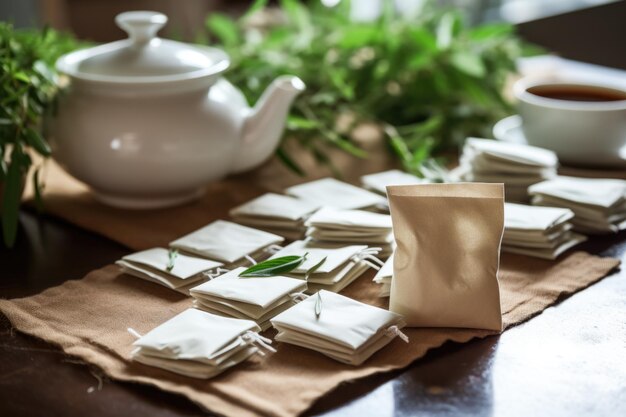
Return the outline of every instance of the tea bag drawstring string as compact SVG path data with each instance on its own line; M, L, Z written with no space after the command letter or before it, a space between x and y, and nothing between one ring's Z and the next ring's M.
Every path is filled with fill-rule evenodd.
M392 338L397 336L398 337L403 341L406 343L409 343L409 339L407 335L400 330L397 325L393 325L391 326L384 331L387 336Z
M257 264L257 262L253 257L249 255L244 255L245 259L253 266Z
M262 350L265 350L271 353L275 353L278 351L271 346L272 340L264 337L253 331L249 330L241 336L243 340L246 345L254 346L258 348L258 354L261 356L266 356L266 353Z
M128 333L129 333L137 339L143 337L141 334L132 328L130 327L127 328Z
M352 257L357 261L362 261L371 267L376 270L380 270L385 263L379 259L375 256L383 249L379 247L369 247L364 249Z
M299 302L303 301L309 297L308 295L307 295L303 292L299 292L295 293L289 294L289 297L295 302Z
M202 275L203 275L210 280L211 280L225 273L230 271L229 269L221 268L222 267L217 267L217 268L207 271L203 272Z
M283 249L283 247L279 245L275 244L272 244L265 248L265 251L271 254L274 254L278 252Z

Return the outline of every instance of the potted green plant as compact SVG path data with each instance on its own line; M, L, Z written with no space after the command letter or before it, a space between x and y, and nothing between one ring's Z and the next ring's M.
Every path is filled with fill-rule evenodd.
M285 139L277 155L296 172L301 172L297 154L288 156L286 143L294 141L312 154L320 164L333 164L326 152L329 146L338 148L363 159L368 155L359 145L361 133L376 133L387 140L390 148L400 159L405 169L419 175L437 170L430 157L433 153L454 149L469 135L488 137L492 124L513 111L503 94L506 80L515 70L515 60L530 49L517 38L511 25L503 24L469 26L460 12L428 0L410 13L397 12L393 0L384 0L380 17L365 21L353 19L351 1L312 1L304 5L296 0L278 0L278 7L266 9L267 0L257 0L246 14L237 19L217 13L210 14L206 22L207 34L200 37L199 42L218 43L231 55L232 67L226 75L253 103L262 93L261 87L278 74L295 74L307 84L307 90L295 100L287 125Z
M38 30L15 30L10 23L0 22L0 210L2 221L2 231L4 244L10 247L14 244L17 231L19 206L26 178L33 163L35 153L45 158L50 155L50 147L42 135L42 119L45 112L51 109L58 90L57 78L53 68L54 63L59 56L76 46L72 38L48 29ZM32 176L36 199L40 202L41 184L38 165L34 171Z

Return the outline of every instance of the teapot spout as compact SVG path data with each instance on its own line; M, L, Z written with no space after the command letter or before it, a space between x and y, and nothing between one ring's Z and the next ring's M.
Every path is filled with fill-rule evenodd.
M295 76L281 76L274 80L271 85L267 88L257 103L246 117L243 126L241 144L241 151L234 165L233 173L239 173L253 168L261 164L273 154L279 143L285 125L285 121L290 107L293 101L306 87L301 79Z

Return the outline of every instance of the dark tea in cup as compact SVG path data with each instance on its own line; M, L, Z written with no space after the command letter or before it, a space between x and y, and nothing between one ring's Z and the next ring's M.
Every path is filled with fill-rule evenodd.
M594 86L558 84L556 85L541 85L528 88L527 91L532 94L542 97L553 99L562 100L586 102L606 102L626 100L626 93L621 91L609 88Z

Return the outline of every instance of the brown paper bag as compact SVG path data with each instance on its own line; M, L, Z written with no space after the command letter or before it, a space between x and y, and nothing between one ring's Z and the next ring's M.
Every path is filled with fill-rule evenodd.
M451 327L487 329L501 331L502 325L498 279L499 256L504 222L504 189L502 184L461 183L457 184L424 184L387 187L395 239L397 246L394 258L394 272L390 297L390 310L403 315L410 327Z

